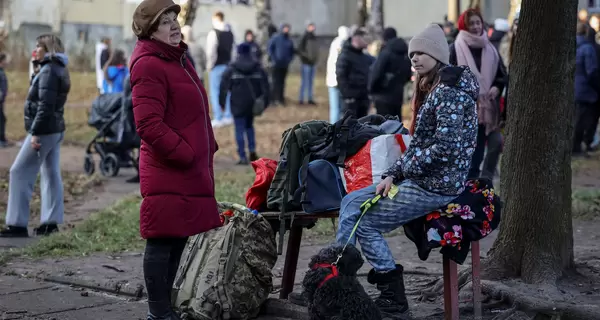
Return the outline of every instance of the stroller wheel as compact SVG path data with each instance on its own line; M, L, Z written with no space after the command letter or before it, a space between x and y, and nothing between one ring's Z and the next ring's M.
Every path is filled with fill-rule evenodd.
M84 160L84 172L89 176L93 175L95 171L95 164L92 155L86 155L86 156Z
M120 168L119 159L114 153L108 153L101 161L100 166L100 170L103 176L112 177L116 176L118 173Z

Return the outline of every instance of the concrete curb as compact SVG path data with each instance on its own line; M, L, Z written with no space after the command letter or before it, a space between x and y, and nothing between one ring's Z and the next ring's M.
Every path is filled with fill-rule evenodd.
M286 300L270 298L263 304L263 311L265 315L275 315L281 317L288 318L296 320L311 320L306 307L299 306L292 303Z
M110 280L103 283L92 283L85 281L68 277L60 276L47 275L40 277L40 280L48 282L77 287L93 290L105 292L117 295L126 296L138 299L145 298L146 296L145 287L141 285L133 285L127 282L111 281Z

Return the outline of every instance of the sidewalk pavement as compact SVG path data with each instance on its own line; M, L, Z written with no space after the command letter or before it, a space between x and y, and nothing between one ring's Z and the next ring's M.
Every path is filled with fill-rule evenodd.
M144 320L147 308L146 301L142 300L127 299L120 297L77 288L10 276L1 276L0 281L0 319L5 320L85 320L91 319L130 320ZM286 318L267 316L261 316L257 320L287 320Z

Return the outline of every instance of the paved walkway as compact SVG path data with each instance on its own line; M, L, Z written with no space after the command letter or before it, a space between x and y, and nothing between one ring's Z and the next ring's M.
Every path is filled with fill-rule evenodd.
M65 286L14 277L0 277L0 319L7 320L81 320L94 319L127 320L145 320L146 302L133 300L111 295L98 293L84 289ZM259 317L259 320L286 320L285 318L271 317Z

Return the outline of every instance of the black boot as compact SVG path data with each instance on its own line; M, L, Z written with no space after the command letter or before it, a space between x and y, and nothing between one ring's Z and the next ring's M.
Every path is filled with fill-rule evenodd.
M59 231L58 226L55 224L43 224L33 230L37 236L47 236L51 234Z
M375 301L375 303L384 315L397 315L407 312L409 308L408 301L406 297L403 276L403 267L400 265L396 265L396 269L392 271L384 273L379 273L372 269L369 273L367 279L369 283L376 285L381 294Z
M0 231L0 238L27 238L28 236L28 231L26 227L25 227L6 226L6 228Z

